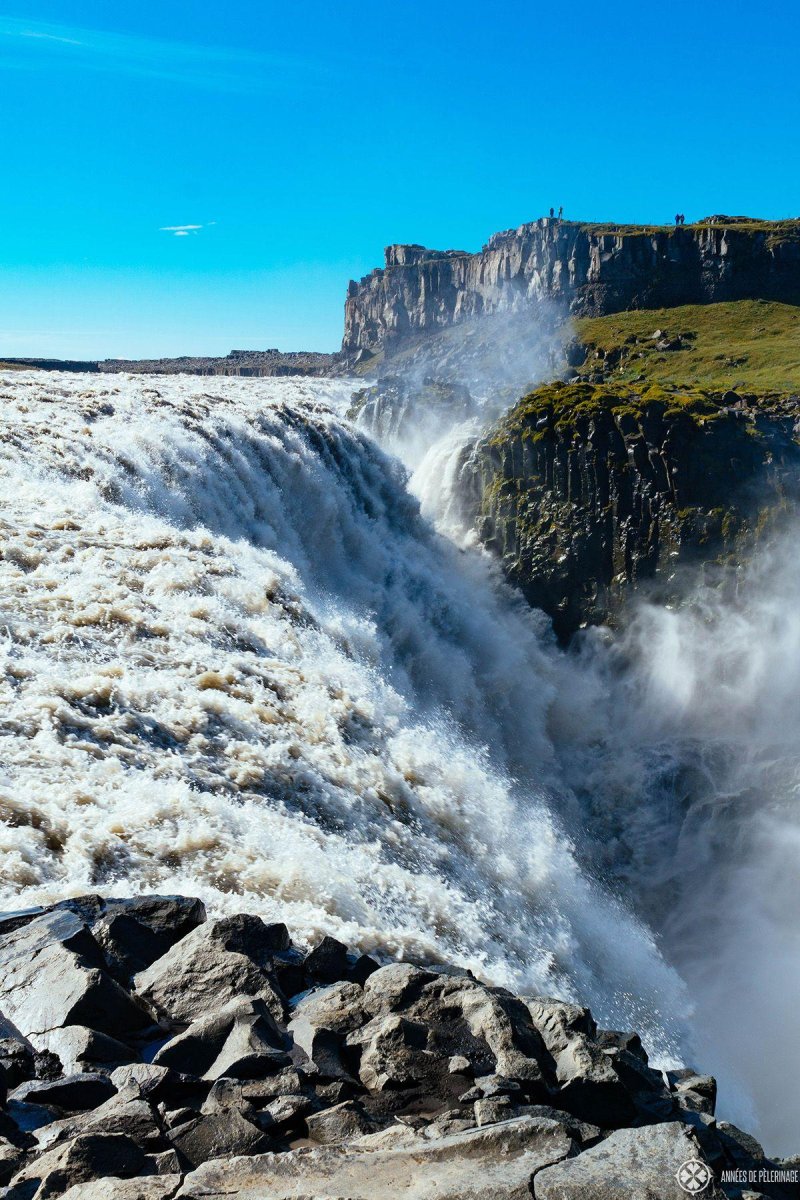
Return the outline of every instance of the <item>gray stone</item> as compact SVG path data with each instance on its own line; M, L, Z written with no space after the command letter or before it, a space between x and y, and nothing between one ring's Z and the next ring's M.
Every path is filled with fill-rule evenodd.
M575 1157L546 1168L535 1177L535 1200L632 1200L633 1195L638 1200L685 1200L687 1193L678 1183L677 1174L683 1163L693 1159L704 1161L703 1152L682 1125L673 1122L634 1129L620 1129L609 1135L606 1139ZM709 1200L720 1195L712 1185L702 1192L703 1200Z
M66 1073L80 1072L95 1064L118 1064L130 1062L135 1056L130 1047L106 1034L78 1025L69 1025L42 1035L40 1041L52 1053L58 1057Z
M163 1151L149 1155L155 1169L159 1175L180 1176L181 1170L181 1165L177 1152L173 1149Z
M361 955L348 967L348 978L354 982L363 985L372 974L379 969L380 965L376 960L367 955Z
M117 1133L126 1135L144 1150L150 1151L162 1148L163 1140L163 1124L154 1106L141 1098L118 1094L91 1111L51 1123L38 1131L36 1135L38 1146L44 1150L82 1134L95 1133Z
M382 1149L357 1144L339 1148L302 1149L227 1162L208 1163L188 1175L177 1195L184 1200L234 1195L240 1200L307 1200L311 1197L323 1197L327 1200L397 1200L402 1196L423 1200L531 1200L531 1179L542 1167L566 1157L574 1145L554 1121L522 1119L429 1141L401 1131L400 1137L411 1137L411 1145Z
M471 1102L487 1098L506 1096L518 1096L521 1090L521 1085L515 1080L493 1074L476 1078L472 1087L458 1098L463 1102Z
M238 1079L222 1077L214 1082L207 1095L201 1107L201 1114L206 1115L234 1108L243 1113L252 1119L255 1113L255 1109L250 1100L244 1097L242 1084Z
M347 1101L307 1117L306 1121L309 1137L317 1143L328 1145L348 1141L373 1131L373 1127L360 1105L352 1101Z
M304 970L311 979L324 983L333 983L346 978L349 966L347 959L347 948L344 944L329 936L325 936L314 948L305 959Z
M17 1101L52 1106L72 1111L80 1111L95 1108L114 1095L116 1090L114 1085L106 1075L91 1073L79 1073L55 1080L33 1080L22 1084L12 1093L11 1098Z
M348 1046L360 1045L362 1049L359 1066L359 1078L363 1086L373 1092L409 1087L422 1081L431 1071L434 1065L431 1056L425 1057L424 1047L426 1035L423 1029L398 1014L391 1013L373 1018L364 1028L348 1038Z
M394 963L383 967L370 975L363 987L363 1001L366 1011L372 1015L395 1011L419 996L424 985L437 977L432 973L405 963Z
M200 1076L207 1080L214 1080L225 1074L245 1079L263 1077L289 1064L289 1059L284 1049L286 1038L276 1024L264 1001L242 998L232 1000L214 1013L197 1019L183 1032L165 1044L154 1056L154 1065L170 1067L177 1071Z
M675 1090L681 1102L695 1111L703 1112L713 1115L716 1107L717 1091L717 1083L713 1077L694 1073L687 1073L675 1083Z
M147 1169L147 1159L142 1150L130 1139L122 1134L83 1134L43 1154L27 1165L12 1178L7 1194L7 1200L30 1200L33 1195L39 1200L60 1196L69 1189L108 1176L127 1178L138 1176ZM38 1180L38 1189L33 1192L32 1187Z
M119 1092L134 1087L139 1094L147 1095L155 1091L167 1081L171 1074L169 1068L155 1064L137 1062L121 1066L111 1072L110 1079Z
M40 1049L39 1038L52 1030L68 1025L82 1025L124 1040L151 1024L152 1018L145 1008L131 997L105 970L102 952L86 925L72 912L61 910L46 913L0 939L0 1007L22 1032Z
M315 1101L310 1095L298 1092L280 1096L268 1102L258 1114L257 1120L260 1127L269 1133L283 1134L290 1129L299 1129L304 1120L314 1109Z
M480 1045L485 1045L494 1061L494 1073L518 1080L532 1089L543 1090L549 1059L544 1044L525 1004L520 1000L497 989L490 989L469 977L440 979L427 985L419 1004L410 1009L409 1016L418 1020L429 1020L433 1024L453 1021L453 1010L458 1010L471 1038ZM485 1073L477 1069L476 1074Z
M521 1115L528 1115L532 1117L543 1117L555 1121L564 1126L568 1133L576 1142L585 1147L593 1144L601 1139L603 1133L599 1127L582 1121L570 1114L547 1105L532 1105L521 1108Z
M290 1023L289 1030L295 1045L323 1079L353 1083L355 1081L345 1057L346 1051L344 1036L324 1028L317 1028L303 1017Z
M740 1166L750 1167L755 1164L763 1164L766 1158L765 1151L758 1140L732 1123L722 1121L717 1124L717 1131L721 1142L729 1157Z
M516 1107L509 1096L496 1096L475 1101L474 1106L475 1123L481 1127L510 1119L517 1115Z
M338 982L326 987L316 988L303 996L293 1007L289 1029L297 1029L302 1021L316 1028L326 1028L338 1034L347 1034L367 1023L369 1016L363 1005L363 990L358 984L351 982Z
M136 990L163 1016L178 1022L190 1022L215 1013L229 1001L243 997L262 999L275 1019L283 1019L284 1004L270 966L271 945L275 944L274 927L267 926L257 918L224 918L198 926L145 971L136 976Z
M258 1107L276 1098L301 1092L304 1085L303 1080L297 1070L290 1068L283 1068L274 1075L262 1080L252 1081L243 1081L242 1086L242 1095Z
M155 1064L137 1063L115 1070L110 1077L121 1094L129 1099L140 1097L173 1109L190 1101L201 1099L208 1092L208 1084L191 1075L186 1075L165 1067L160 1067Z
M181 1182L180 1173L168 1174L158 1172L156 1176L131 1179L109 1178L81 1184L71 1188L63 1194L62 1200L172 1200Z
M194 1168L211 1159L266 1153L273 1146L270 1138L234 1108L199 1116L168 1131L168 1137L182 1161Z
M0 1187L5 1186L11 1178L20 1168L24 1160L24 1150L5 1138L0 1137Z
M36 1070L36 1050L32 1044L13 1023L0 1012L0 1073L6 1088L12 1089L25 1080L34 1077Z
M164 955L173 945L206 920L205 906L198 898L149 895L122 900L112 899L105 901L103 914L92 925L94 936L103 949L107 960L123 979L128 980Z
M606 1128L617 1128L630 1123L634 1118L636 1110L633 1100L614 1068L611 1058L585 1035L577 1033L556 1058L556 1067L559 1090L555 1105L590 1123Z
M591 1014L587 1008L550 998L540 997L526 998L526 1004L533 1021L551 1055L555 1057L562 1052L577 1034L582 1034L592 1038L596 1035L597 1029Z

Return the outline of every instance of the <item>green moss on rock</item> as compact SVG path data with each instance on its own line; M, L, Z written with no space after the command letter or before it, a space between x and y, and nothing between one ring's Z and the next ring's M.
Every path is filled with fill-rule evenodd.
M649 382L639 386L581 381L546 383L522 398L479 445L475 459L478 520L482 539L499 553L509 576L533 603L550 614L559 633L566 637L583 624L613 619L628 588L658 585L666 598L680 564L728 562L775 525L795 490L800 451L794 436L795 406L769 402L761 406L705 389Z

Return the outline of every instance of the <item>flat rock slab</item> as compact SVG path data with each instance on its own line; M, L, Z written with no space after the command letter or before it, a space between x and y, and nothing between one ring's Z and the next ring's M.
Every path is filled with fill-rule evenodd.
M684 1126L675 1122L632 1129L620 1129L611 1134L607 1139L577 1156L546 1168L535 1179L535 1200L641 1200L686 1200L687 1192L679 1185L677 1177L682 1164L692 1160L703 1162L702 1152ZM712 1182L699 1193L704 1200L713 1200L721 1196Z
M531 1179L537 1171L567 1156L573 1149L573 1142L560 1124L544 1119L525 1118L436 1140L417 1139L413 1146L376 1151L355 1144L345 1148L302 1149L286 1153L208 1162L188 1175L177 1196L182 1200L214 1200L235 1196L239 1200L302 1200L324 1196L326 1200L525 1200L531 1197Z
M56 1107L72 1111L80 1111L95 1108L111 1098L116 1092L115 1086L106 1075L90 1073L78 1073L55 1080L33 1080L20 1085L12 1094L11 1098L18 1101Z
M72 1187L62 1196L61 1200L171 1200L180 1185L181 1177L178 1173L160 1176L131 1179L109 1178Z

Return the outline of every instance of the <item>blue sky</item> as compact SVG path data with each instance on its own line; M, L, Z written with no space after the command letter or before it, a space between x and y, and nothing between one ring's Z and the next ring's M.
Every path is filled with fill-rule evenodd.
M393 240L475 250L496 230L521 224L562 203L569 217L661 222L681 208L690 220L716 211L775 216L800 215L800 9L794 0L753 4L699 0L692 4L487 2L330 3L259 0L137 0L136 5L111 5L107 0L41 1L0 10L0 122L5 170L0 195L0 355L123 356L226 352L232 348L333 349L339 344L346 283L382 262L382 246Z

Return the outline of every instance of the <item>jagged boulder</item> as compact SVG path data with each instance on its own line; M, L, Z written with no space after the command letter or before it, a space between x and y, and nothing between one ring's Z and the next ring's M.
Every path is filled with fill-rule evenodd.
M159 1049L154 1058L154 1065L212 1080L225 1076L243 1079L256 1078L271 1074L290 1062L285 1050L289 1043L285 1033L281 1031L264 1001L244 998L229 1001L216 1011L193 1022L186 1030L169 1041Z
M102 951L87 925L77 914L65 909L55 909L34 918L26 924L0 937L0 1007L26 1037L40 1048L46 1048L47 1034L65 1026L80 1025L125 1041L152 1024L152 1015L142 1003L135 999L108 973Z
M133 1140L121 1134L92 1133L81 1135L37 1157L13 1177L6 1193L5 1200L47 1200L61 1195L72 1187L110 1176L117 1178L134 1178L146 1173L149 1165L145 1154Z
M231 1000L244 996L263 1000L274 1017L280 1020L284 1012L284 1001L271 966L271 955L285 948L286 936L285 926L269 926L255 916L241 915L236 917L222 918L200 925L174 945L150 967L135 977L136 991L163 1016L176 1022L189 1022L214 1013Z

